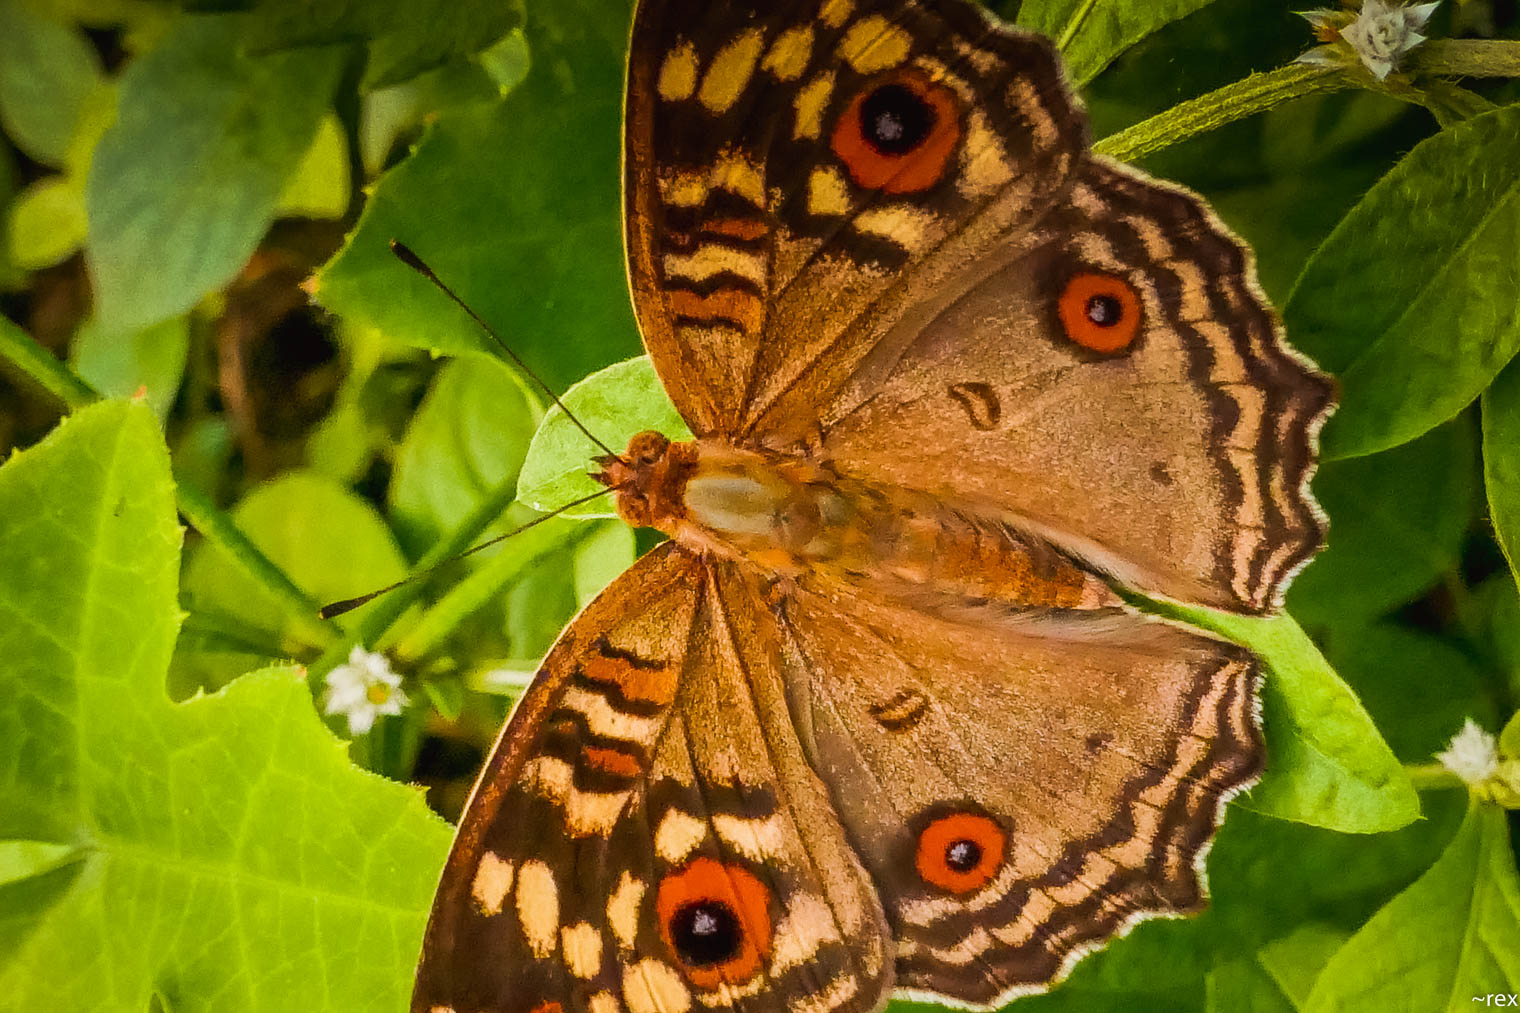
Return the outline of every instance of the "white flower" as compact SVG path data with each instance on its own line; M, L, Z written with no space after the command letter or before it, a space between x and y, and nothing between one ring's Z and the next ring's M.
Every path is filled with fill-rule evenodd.
M336 666L327 674L324 712L329 715L345 715L352 735L369 733L379 715L399 715L409 701L400 687L401 678L390 667L384 655L367 651L357 644L352 650L346 663Z
M1424 26L1440 1L1412 5L1390 4L1382 0L1365 0L1356 19L1341 30L1340 34L1351 46L1364 65L1380 80L1386 79L1396 66L1400 58L1426 39L1418 30Z
M1498 768L1497 742L1495 738L1469 717L1461 729L1451 740L1446 750L1436 754L1436 760L1469 785L1477 786L1494 776Z

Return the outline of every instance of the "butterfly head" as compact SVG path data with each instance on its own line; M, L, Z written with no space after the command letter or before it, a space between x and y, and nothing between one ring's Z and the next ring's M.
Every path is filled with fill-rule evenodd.
M646 431L635 435L622 455L604 455L592 459L601 470L590 474L592 478L615 491L619 515L628 523L636 527L655 527L670 533L685 512L683 504L685 487L696 463L696 447L689 443L673 443L660 432Z

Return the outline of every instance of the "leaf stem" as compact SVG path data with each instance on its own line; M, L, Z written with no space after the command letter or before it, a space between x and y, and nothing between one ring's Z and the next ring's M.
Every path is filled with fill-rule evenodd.
M1093 147L1098 153L1127 162L1134 161L1198 135L1306 95L1345 89L1355 84L1335 68L1295 63L1266 72L1253 74L1241 80L1185 102L1100 140Z
M1063 29L1060 36L1056 42L1057 49L1064 52L1073 40L1076 34L1096 4L1096 0L1084 0L1083 4L1072 16Z
M428 581L413 581L366 605L350 635L337 640L307 669L312 680L318 680L344 661L354 646L363 646L374 651L390 633L395 624L422 595L428 587ZM468 549L492 523L497 520L516 497L516 476L495 487L450 534L433 545L415 565L415 572L423 572Z
M18 326L5 321L0 324L0 358L12 364L24 375L71 410L83 407L100 399L100 395L76 375L69 368Z
M1466 788L1466 783L1457 775L1438 762L1424 764L1406 764L1404 768L1417 791L1460 788Z
M1520 41L1479 39L1433 39L1421 45L1408 56L1411 67L1419 74L1483 77L1520 77Z

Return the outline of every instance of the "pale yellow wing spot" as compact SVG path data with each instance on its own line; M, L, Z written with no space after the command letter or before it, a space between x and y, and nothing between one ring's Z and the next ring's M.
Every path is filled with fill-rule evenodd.
M511 889L514 876L514 864L491 852L486 852L480 860L471 888L471 894L483 915L495 915L501 911L505 898Z
M695 91L698 73L698 59L694 45L690 41L682 43L671 50L662 64L657 83L657 90L662 99L669 101L678 101L690 98Z
M834 71L822 71L798 90L794 100L795 115L794 138L798 140L819 138L822 132L822 117L831 96L835 81Z
M564 962L571 974L582 979L590 979L600 971L602 956L602 935L593 925L583 921L561 929L561 949Z
M901 204L866 209L858 214L852 223L858 231L883 238L914 254L926 248L934 241L942 236L944 230L940 218L931 212L916 206Z
M897 66L908 58L912 42L911 36L903 29L890 23L882 15L872 14L853 24L840 43L840 53L858 74L871 74Z
M811 25L801 25L786 30L779 34L768 51L762 63L762 68L769 72L780 81L787 82L798 79L805 70L810 59L814 40L814 33Z
M630 1013L684 1013L691 1005L690 993L676 971L664 962L650 958L625 968L623 974L623 996Z
M760 209L764 210L766 197L763 176L759 167L747 159L731 151L725 151L719 157L709 176L710 184L713 188L723 189L743 197Z
M557 757L541 756L524 765L521 783L530 790L557 803L564 811L567 828L577 837L606 836L615 826L632 794L631 790L606 793L581 790L573 784L574 772L569 763Z
M608 923L621 946L632 949L636 942L641 904L646 887L643 882L624 870L617 886L609 896L606 908Z
M756 862L774 861L788 854L788 841L786 833L786 826L779 814L773 814L762 819L751 819L717 812L712 818L712 825L719 839L745 857Z
M1009 163L1004 147L988 124L986 114L973 106L967 117L968 129L960 154L961 171L957 179L957 189L965 198L974 199L989 196L1014 178L1013 166Z
M848 213L850 206L848 189L839 171L831 167L822 167L814 170L809 178L808 189L808 209L810 214L821 216L842 216Z
M559 932L559 897L552 870L543 861L531 860L523 863L517 877L516 908L521 929L530 951L539 959L547 959L553 956L557 945Z
M607 991L601 991L591 996L587 1001L587 1006L590 1013L622 1013L623 1008L616 996Z
M819 15L819 19L830 28L840 28L849 17L854 8L854 0L825 0Z
M662 818L655 834L654 841L656 852L663 860L672 864L679 864L699 846L706 837L707 825L705 821L696 818L678 809L670 809Z
M698 97L702 104L714 114L724 113L733 106L748 84L764 44L764 36L759 28L751 28L741 33L722 48L713 59L702 79Z

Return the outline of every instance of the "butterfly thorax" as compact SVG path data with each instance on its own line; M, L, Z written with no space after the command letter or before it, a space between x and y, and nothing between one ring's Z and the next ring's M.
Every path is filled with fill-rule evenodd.
M605 469L597 478L617 491L619 516L632 525L654 527L695 551L748 563L782 577L816 576L874 588L888 593L941 592L961 598L1035 607L1094 608L1118 604L1118 599L1102 580L1050 545L1022 531L1008 520L964 503L950 504L927 492L866 481L840 474L826 463L809 456L738 447L720 439L672 443L652 431L635 436L624 455L599 459Z

